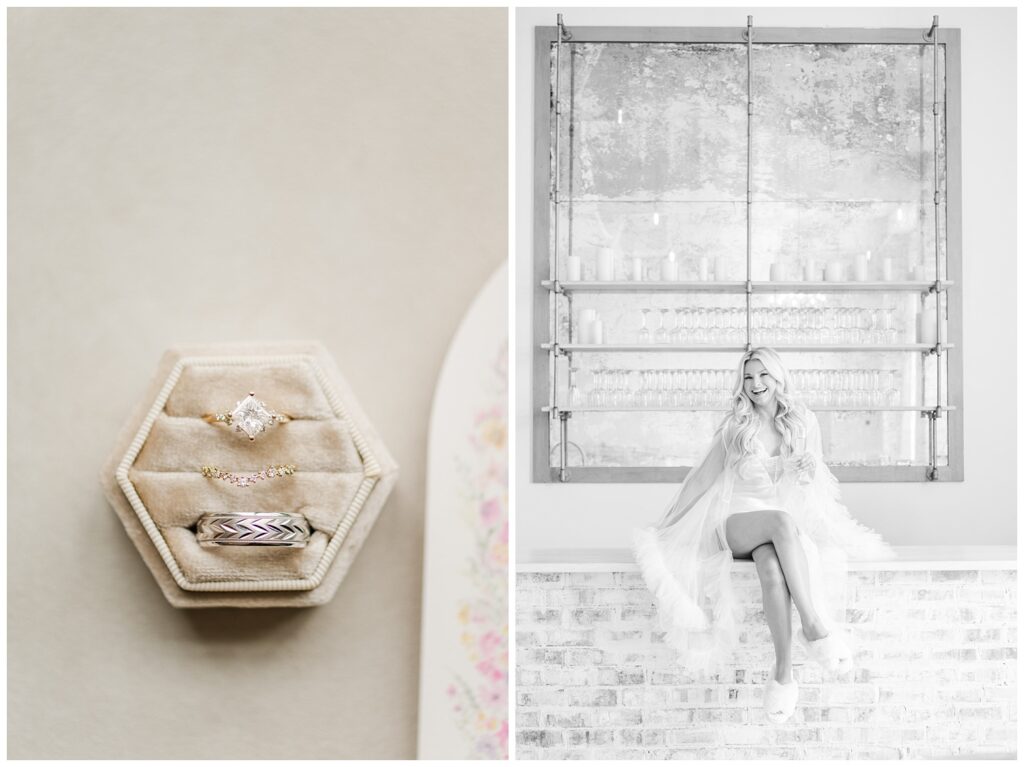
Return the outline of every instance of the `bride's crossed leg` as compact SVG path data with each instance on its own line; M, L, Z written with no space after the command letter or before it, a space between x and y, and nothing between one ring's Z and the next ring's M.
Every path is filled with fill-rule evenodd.
M764 609L776 654L776 680L785 684L791 679L791 652L792 636L790 598L800 614L803 633L812 641L827 636L828 630L813 604L807 559L799 539L797 526L789 514L779 509L736 513L726 519L726 541L735 558L750 558L754 560L762 588Z

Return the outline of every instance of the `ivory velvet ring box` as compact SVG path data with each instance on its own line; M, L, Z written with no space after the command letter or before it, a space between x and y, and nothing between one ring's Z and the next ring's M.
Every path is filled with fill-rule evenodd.
M397 466L325 349L316 342L175 347L164 354L146 397L122 431L101 476L107 496L169 602L176 607L295 607L319 605L330 600L350 567L397 480ZM198 522L205 514L285 512L304 516L309 526L308 542L302 547L250 545L202 545L196 536ZM228 423L209 417L229 412L252 391L272 410L288 416L251 439ZM202 467L215 467L241 481L227 481ZM266 472L270 466L293 466L293 472Z

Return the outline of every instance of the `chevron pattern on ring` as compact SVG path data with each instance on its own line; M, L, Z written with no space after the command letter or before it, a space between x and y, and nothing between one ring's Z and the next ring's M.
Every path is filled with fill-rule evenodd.
M289 520L279 521L250 519L216 520L209 525L208 540L214 542L244 544L261 544L268 545L292 543L307 538L309 534L308 528L303 522Z

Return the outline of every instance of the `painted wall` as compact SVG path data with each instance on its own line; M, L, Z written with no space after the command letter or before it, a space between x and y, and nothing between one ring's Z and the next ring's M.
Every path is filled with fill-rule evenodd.
M962 29L964 368L965 445L965 481L961 483L868 483L844 485L844 498L854 515L896 544L1008 544L1016 541L1015 506L1016 481L1015 320L1016 101L1015 9L952 9L941 10L940 24ZM626 547L630 528L654 522L673 495L674 486L651 484L625 485L571 485L539 484L530 482L532 415L532 323L531 308L532 215L533 27L554 25L557 11L562 10L566 25L745 26L747 8L687 9L548 9L520 9L516 15L515 157L516 199L516 458L517 558L521 561L537 548ZM759 8L754 11L754 26L929 27L932 10L921 8L799 9Z

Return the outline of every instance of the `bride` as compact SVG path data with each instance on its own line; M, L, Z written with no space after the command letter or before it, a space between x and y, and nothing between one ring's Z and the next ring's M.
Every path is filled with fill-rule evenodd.
M715 432L710 448L688 477L657 527L634 532L634 551L646 583L655 596L667 641L679 652L682 663L694 671L709 671L729 659L737 637L736 603L729 579L733 560L753 560L762 589L764 612L777 658L765 688L764 705L768 720L782 723L795 710L798 688L792 674L792 605L796 607L801 625L795 636L810 657L832 674L846 674L852 669L852 653L842 633L846 558L891 558L892 552L877 534L853 521L839 500L838 483L823 461L820 429L813 413L793 398L789 374L775 350L761 346L745 353L740 362L729 414Z

